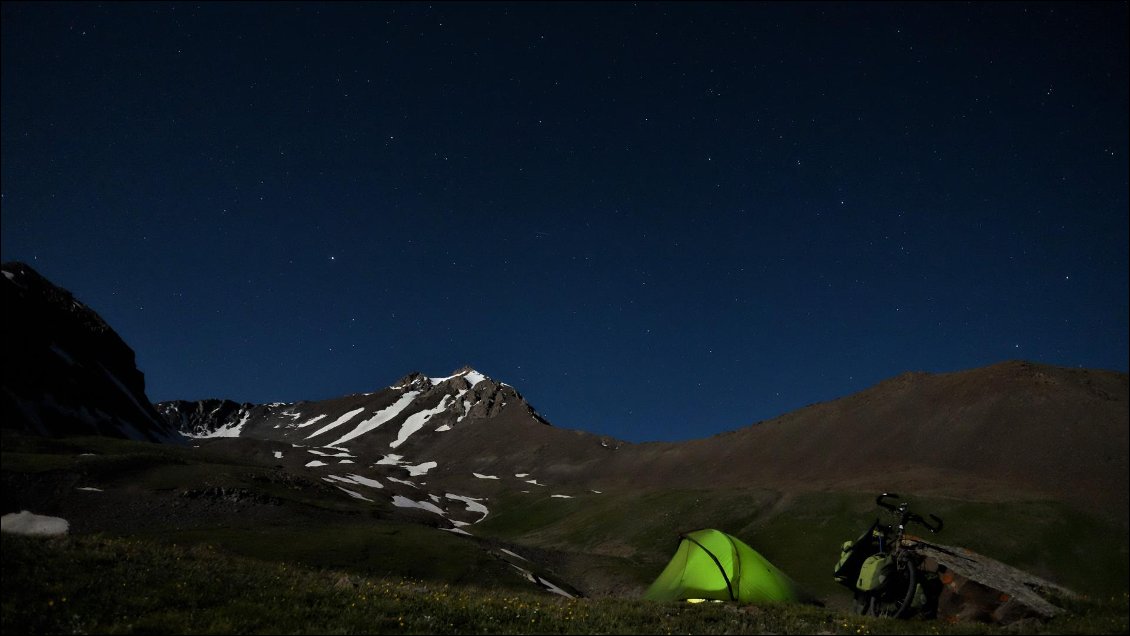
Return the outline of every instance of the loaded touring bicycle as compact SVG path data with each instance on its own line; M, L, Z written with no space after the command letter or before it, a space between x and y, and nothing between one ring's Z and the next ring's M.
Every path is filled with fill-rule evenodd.
M943 520L929 513L930 521L910 511L908 502L892 503L886 500L898 500L898 494L884 493L876 497L876 503L897 518L897 525L882 524L878 518L856 541L847 541L842 545L840 557L834 568L834 579L853 591L853 608L856 613L901 618L916 614L929 614L937 599L936 576L926 574L922 569L922 556L904 542L905 531L908 524L917 523L935 534L942 529Z

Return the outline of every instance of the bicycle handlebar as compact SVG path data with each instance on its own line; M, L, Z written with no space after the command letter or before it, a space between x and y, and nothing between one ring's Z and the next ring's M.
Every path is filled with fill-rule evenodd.
M886 498L892 498L897 499L900 495L893 493L881 493L876 499L876 504L893 512L897 512L897 507L893 505L887 503L883 501Z
M917 523L928 529L932 533L936 533L940 531L944 524L942 519L932 514L927 515L934 521L934 525L928 522L920 516L916 514L912 514L909 519L909 520Z
M876 499L876 504L881 507L889 510L892 514L903 515L902 523L911 522L915 522L926 528L932 533L936 533L940 531L944 524L942 519L932 514L927 515L933 520L933 524L917 514L908 511L908 504L905 502L900 502L897 506L887 502L883 499L898 499L899 495L895 493L882 493Z

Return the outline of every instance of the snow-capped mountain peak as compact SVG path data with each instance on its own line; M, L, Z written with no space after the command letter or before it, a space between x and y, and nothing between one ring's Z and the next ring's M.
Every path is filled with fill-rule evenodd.
M419 372L409 373L384 390L321 401L266 405L240 404L228 401L206 400L195 402L176 401L159 403L158 409L167 421L191 437L244 436L246 431L256 431L254 437L335 445L358 443L396 448L421 437L420 433L442 433L482 420L496 417L509 409L516 409L515 416L547 424L512 386L498 382L468 365L445 377L431 377Z
M482 381L492 381L489 377L469 366L464 366L447 377L429 377L419 372L411 372L389 388L395 390L408 391L412 390L425 391L443 384L458 380L460 384L465 383L468 389L473 388Z

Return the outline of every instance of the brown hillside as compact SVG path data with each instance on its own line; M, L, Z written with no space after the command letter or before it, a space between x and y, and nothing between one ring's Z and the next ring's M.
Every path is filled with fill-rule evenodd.
M811 406L737 431L691 442L647 444L622 448L604 473L637 484L707 486L771 486L797 488L851 488L903 490L988 499L1042 497L1077 501L1090 508L1105 509L1126 519L1128 488L1128 375L1105 371L1069 369L1014 361L972 370L944 374L906 373L852 396Z

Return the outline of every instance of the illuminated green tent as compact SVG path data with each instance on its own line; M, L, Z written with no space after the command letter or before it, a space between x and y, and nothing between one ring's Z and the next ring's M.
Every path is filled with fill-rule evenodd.
M751 602L804 602L810 599L791 579L757 552L735 537L714 529L703 529L681 535L677 551L667 566L646 592L645 598L660 601L694 599Z

